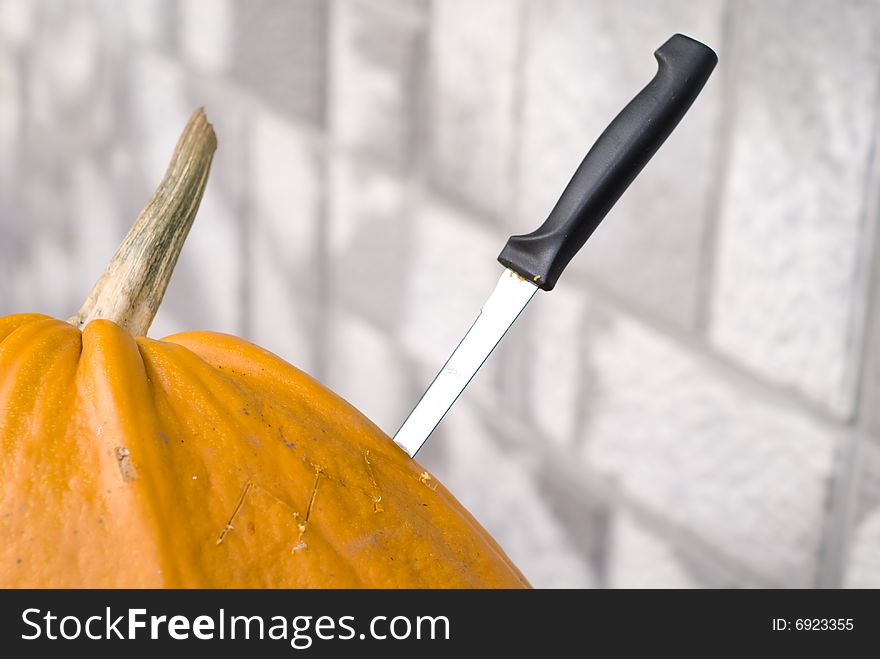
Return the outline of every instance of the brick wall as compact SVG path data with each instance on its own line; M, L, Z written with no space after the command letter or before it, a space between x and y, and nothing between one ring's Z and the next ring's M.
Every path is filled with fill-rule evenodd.
M529 230L544 217L599 131L656 70L650 52L678 30L711 44L721 64L690 114L599 229L551 295L538 295L419 457L472 510L537 586L880 586L880 297L877 225L880 212L880 3L875 0L605 2L565 0L214 0L0 1L0 312L39 311L65 317L75 310L161 175L179 131L192 108L204 104L221 140L205 201L151 335L201 327L237 333L266 346L324 381L392 433L475 315L500 272L495 257L509 234Z

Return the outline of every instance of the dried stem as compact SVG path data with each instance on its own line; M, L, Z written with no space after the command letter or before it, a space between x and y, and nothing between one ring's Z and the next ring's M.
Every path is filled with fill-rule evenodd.
M105 319L114 321L135 336L146 335L161 303L184 243L194 220L204 191L217 141L212 127L208 122L201 107L192 115L178 142L164 178L119 247L105 272L95 285L78 313L67 321L81 329L94 319Z

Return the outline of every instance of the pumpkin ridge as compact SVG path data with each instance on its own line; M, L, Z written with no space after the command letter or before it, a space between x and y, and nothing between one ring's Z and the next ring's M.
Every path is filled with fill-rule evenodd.
M24 313L20 314L15 314L3 317L0 317L0 344L12 333L21 327L34 322L42 320L55 320L49 316L41 314L35 314Z
M20 325L0 342L0 408L6 412L0 417L0 435L5 445L8 440L7 436L10 432L9 423L11 418L32 417L32 408L21 409L13 397L17 392L27 393L29 388L33 394L37 382L42 388L52 384L46 381L46 373L56 359L56 353L64 352L66 347L72 343L81 345L79 337L70 332L66 324L51 318L44 318ZM38 397L34 397L33 406L39 402Z
M77 475L76 458L89 451L67 434L63 418L73 407L76 388L72 387L80 351L79 333L66 331L63 324L53 320L42 320L21 326L0 345L0 386L0 450L4 476L0 484L0 564L0 588L26 585L29 571L56 567L72 556L69 551L62 556L54 546L45 544L33 527L42 523L56 524L70 532L76 521L82 506L72 491L78 484L54 494L51 505L45 505L42 495L46 488L45 483L66 482ZM62 412L58 415L51 413L56 409Z
M80 388L83 392L83 408L94 431L94 443L104 457L103 468L105 482L112 483L113 499L110 503L120 506L127 518L125 536L119 538L131 555L129 570L115 572L111 586L156 585L171 587L203 582L204 578L185 572L176 557L176 552L165 550L170 545L175 545L175 538L170 539L167 521L167 507L163 505L163 484L161 470L155 469L156 454L162 441L154 402L149 394L150 383L134 337L111 320L91 321L83 332L83 365ZM120 449L124 449L135 476L128 480L119 463Z

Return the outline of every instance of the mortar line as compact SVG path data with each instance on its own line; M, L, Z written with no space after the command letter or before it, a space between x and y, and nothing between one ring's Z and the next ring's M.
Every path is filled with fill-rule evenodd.
M836 457L832 481L828 497L819 550L816 580L814 585L819 588L842 588L845 573L852 520L857 503L858 480L857 467L862 441L860 432L854 429L847 437Z
M866 420L863 413L864 397L868 388L867 382L870 375L868 364L870 358L879 356L872 353L874 348L880 350L880 340L872 346L872 338L880 327L880 248L880 186L880 75L878 75L876 93L874 123L869 154L869 166L866 174L863 219L866 234L860 260L862 266L856 274L856 285L861 280L864 284L866 298L861 317L852 319L853 343L859 343L859 353L862 357L855 369L855 400L854 417L859 425L863 425Z
M880 229L876 226L880 218L880 110L875 109L871 141L868 151L869 162L865 177L862 217L863 230L867 234L859 259L860 266L855 274L853 290L863 290L866 297L864 305L855 305L857 310L850 321L850 338L861 357L851 369L855 402L853 413L855 428L843 448L828 504L820 553L820 571L817 582L818 587L841 587L844 581L855 511L858 505L858 459L867 431L867 397L869 386L871 360L876 358L872 338L878 325L878 300L880 289L877 280L880 275ZM877 77L874 108L880 107L880 76Z
M696 334L707 335L711 322L712 300L716 282L717 252L722 209L724 205L727 180L730 173L730 161L733 154L732 144L737 118L738 87L740 79L739 61L741 49L738 39L739 27L742 23L744 9L741 4L732 0L726 0L722 15L721 50L726 54L721 63L722 85L720 101L721 105L715 131L718 136L718 148L711 168L714 173L706 198L706 206L704 212L704 226L700 242L700 250L698 268L698 284L694 308L693 327Z
M852 426L848 420L836 417L815 401L791 387L774 383L766 379L760 374L739 363L725 353L719 351L703 337L695 336L664 318L643 308L625 297L609 289L599 281L592 278L578 282L577 287L622 319L633 321L668 341L685 353L690 355L726 382L741 390L751 391L763 400L773 402L787 410L798 412L815 422L838 431Z

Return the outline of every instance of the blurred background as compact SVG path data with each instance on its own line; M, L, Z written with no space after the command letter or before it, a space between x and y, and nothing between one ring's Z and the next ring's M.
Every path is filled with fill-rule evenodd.
M220 143L204 202L151 336L199 327L230 332L264 345L332 387L392 435L476 315L502 269L494 260L510 234L529 231L542 221L598 133L657 70L651 53L676 31L700 39L717 50L721 63L693 109L572 264L553 294L538 295L418 457L490 530L536 587L880 587L880 292L877 230L880 192L880 1L615 0L186 0L0 0L0 314L36 310L63 318L75 312L159 180L189 113L204 104Z

